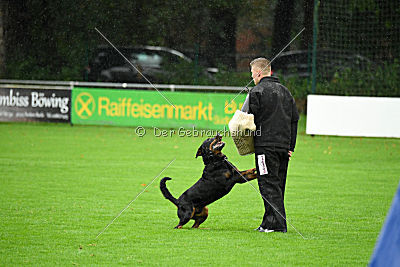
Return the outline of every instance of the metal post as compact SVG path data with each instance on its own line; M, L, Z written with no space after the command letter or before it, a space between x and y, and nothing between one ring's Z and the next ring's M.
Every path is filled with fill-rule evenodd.
M312 93L315 94L316 92L316 76L317 72L316 68L317 62L316 63L317 51L317 46L318 26L318 10L319 2L318 0L314 0L314 4L313 21L313 42L312 61Z
M196 43L195 48L195 58L194 62L195 66L195 72L193 84L196 85L198 83L199 73L199 47L200 47L199 43Z
M86 40L85 45L85 66L84 81L90 81L88 80L89 70L90 72L89 67L89 47L88 40Z

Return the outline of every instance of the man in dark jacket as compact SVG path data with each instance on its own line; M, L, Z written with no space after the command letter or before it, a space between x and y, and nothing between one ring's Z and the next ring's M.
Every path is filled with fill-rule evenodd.
M296 145L297 127L299 116L294 99L288 89L280 83L278 78L271 76L271 68L267 59L263 58L257 58L250 63L252 76L255 86L251 90L249 94L249 113L254 114L254 119L257 129L256 133L262 133L254 136L255 157L258 176L258 183L261 194L264 198L264 203L265 211L262 223L256 230L263 232L287 232L286 216L284 204L284 197L288 163Z

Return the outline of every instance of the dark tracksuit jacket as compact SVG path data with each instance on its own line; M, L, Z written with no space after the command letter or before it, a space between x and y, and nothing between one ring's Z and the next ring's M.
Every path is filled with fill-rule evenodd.
M264 147L275 147L294 151L296 143L297 127L299 116L295 102L289 90L279 82L278 78L270 76L261 79L261 81L254 87L252 89L249 96L249 113L253 114L257 130L261 129L261 136L254 136L254 143L255 147L261 146Z

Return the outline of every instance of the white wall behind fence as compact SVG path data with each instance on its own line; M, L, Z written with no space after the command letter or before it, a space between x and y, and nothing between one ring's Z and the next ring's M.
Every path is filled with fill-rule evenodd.
M329 96L317 95L308 95L307 100L307 119L306 134L325 135L352 136L381 137L395 137L400 138L400 98L372 97Z

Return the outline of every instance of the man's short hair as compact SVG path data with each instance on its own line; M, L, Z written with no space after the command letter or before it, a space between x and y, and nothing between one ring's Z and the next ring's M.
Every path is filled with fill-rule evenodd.
M250 66L254 68L256 68L260 70L263 70L261 74L267 75L271 72L271 68L269 60L265 58L261 57L259 58L257 58L250 62Z

